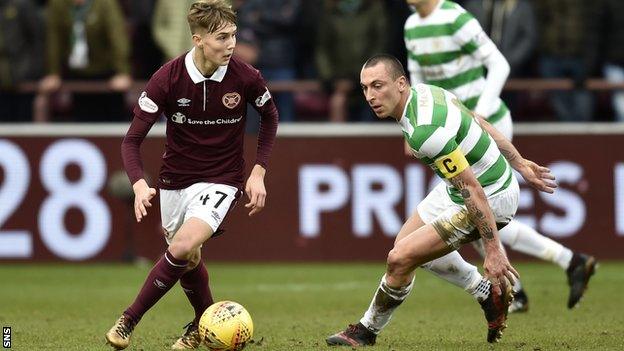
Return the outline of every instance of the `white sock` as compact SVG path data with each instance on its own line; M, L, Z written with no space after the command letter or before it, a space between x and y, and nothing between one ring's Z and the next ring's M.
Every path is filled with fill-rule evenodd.
M389 322L395 309L405 300L411 291L414 284L414 279L408 286L397 288L388 287L386 280L386 276L384 275L368 309L360 321L365 327L376 334L378 334Z
M513 220L499 232L501 240L504 244L517 251L548 261L555 263L564 269L567 269L572 258L572 251L553 240L540 234L527 225L515 220Z
M481 274L478 271L477 267L465 261L457 251L454 251L446 255L431 261L421 266L423 268L429 271L440 278L445 280L469 292L477 286L482 278Z

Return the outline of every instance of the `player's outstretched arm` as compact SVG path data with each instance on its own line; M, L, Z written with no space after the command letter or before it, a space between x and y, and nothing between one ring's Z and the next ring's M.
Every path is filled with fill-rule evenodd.
M264 183L264 178L266 171L262 166L256 164L253 169L246 183L245 191L250 201L245 205L246 208L250 208L249 217L259 212L263 209L265 205L266 195L267 195Z
M509 140L486 120L477 114L473 113L474 117L479 123L483 129L491 135L503 155L515 170L519 172L526 181L534 188L540 191L552 194L557 186L554 176L548 168L539 165L529 160L523 158L518 151Z
M449 179L452 184L460 193L463 199L468 212L468 216L478 231L483 241L486 254L484 262L484 273L493 284L498 285L501 279L506 278L512 283L515 281L514 276L519 277L518 273L511 265L504 252L502 251L498 233L493 213L489 205L484 191L470 167L466 167L465 169L455 176ZM500 288L497 285L494 289L497 294L501 294Z
M121 145L121 151L123 163L134 191L135 196L134 209L137 222L141 222L142 218L147 215L147 208L152 206L150 200L155 196L156 192L155 188L150 188L144 178L143 169L140 152L140 147L142 142L149 131L153 123L146 122L140 118L134 118Z

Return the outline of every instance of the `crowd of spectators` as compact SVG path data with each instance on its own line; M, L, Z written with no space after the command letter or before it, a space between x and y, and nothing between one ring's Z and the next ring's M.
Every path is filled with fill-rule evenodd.
M164 62L186 52L192 45L185 14L194 0L0 0L0 122L19 121L51 122L60 121L118 122L130 120L135 96L129 93L134 81L145 81ZM411 10L404 0L231 0L239 16L237 55L257 67L269 82L315 80L321 83L322 91L278 92L274 94L282 122L303 121L373 121L373 116L360 93L358 80L361 63L373 54L385 51L405 60L403 25ZM624 16L624 0L463 0L458 2L474 15L511 64L511 78L572 79L573 89L546 92L542 91L505 92L503 97L508 103L516 120L603 121L624 121L624 91L595 92L587 90L587 79L595 77L618 83L624 83ZM79 92L64 88L64 83L74 81L101 81L101 89ZM23 83L36 83L36 89L22 89Z

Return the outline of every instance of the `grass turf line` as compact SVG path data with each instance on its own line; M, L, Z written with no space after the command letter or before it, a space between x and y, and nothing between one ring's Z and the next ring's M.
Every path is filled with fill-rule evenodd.
M624 284L624 262L602 262L580 307L571 311L566 308L568 289L564 273L557 266L541 263L516 263L530 300L530 312L511 315L502 342L491 347L485 342L486 331L485 322L478 304L464 292L422 270L417 271L415 287L411 295L395 314L390 324L378 338L378 344L365 350L576 350L624 350L624 303L621 288ZM325 337L358 320L366 309L384 271L382 264L239 264L207 263L215 300L232 300L242 303L251 313L255 326L254 339L262 342L249 345L245 350L329 350L324 341ZM121 265L0 265L0 325L12 327L12 350L110 350L104 344L104 334L125 307L131 303L150 268ZM176 286L145 316L135 331L129 350L166 350L183 331L182 327L193 318L193 312L180 287Z

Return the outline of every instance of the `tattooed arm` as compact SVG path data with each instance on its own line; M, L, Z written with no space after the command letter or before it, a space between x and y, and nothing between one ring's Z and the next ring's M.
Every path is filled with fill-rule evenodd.
M512 282L514 281L512 275L518 276L518 274L509 262L505 254L501 249L498 232L493 214L483 190L470 167L468 167L460 173L449 179L451 183L461 194L468 212L468 216L478 231L483 241L486 254L484 264L484 269L485 273L493 283L500 281L504 276Z
M508 139L500 132L495 128L485 119L479 115L475 113L473 113L474 118L485 131L493 138L502 154L506 158L513 168L517 170L523 166L523 158L518 151Z
M471 221L475 226L487 247L491 242L493 247L498 247L498 235L493 214L487 202L487 199L482 187L478 182L471 168L466 168L463 172L450 179L451 184L459 191L463 199L469 214Z
M554 181L555 177L551 174L549 169L541 166L529 160L523 158L519 152L509 140L486 120L477 114L473 113L474 118L487 133L493 138L501 153L515 170L519 172L526 181L535 189L548 193L553 193L557 185Z

